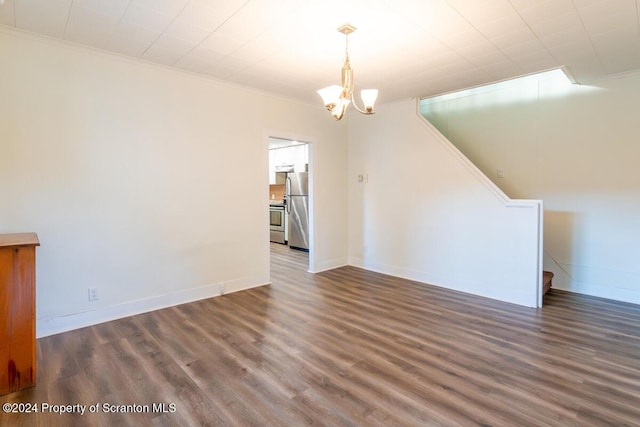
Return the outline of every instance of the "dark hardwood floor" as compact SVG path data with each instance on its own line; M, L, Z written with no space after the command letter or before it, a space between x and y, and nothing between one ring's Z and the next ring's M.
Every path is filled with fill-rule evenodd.
M538 311L348 267L314 275L307 273L307 255L276 244L272 247L272 285L139 315L38 340L38 382L35 388L1 397L0 402L72 405L149 405L149 413L106 413L103 406L98 413L72 414L0 414L0 424L14 426L137 425L299 426L303 425L386 426L476 425L511 426L640 426L640 306L566 293L553 288L545 297L545 307ZM165 412L153 412L153 403L165 403Z

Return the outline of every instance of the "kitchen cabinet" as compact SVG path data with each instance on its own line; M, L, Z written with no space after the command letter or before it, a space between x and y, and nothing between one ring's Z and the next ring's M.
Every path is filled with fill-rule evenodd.
M276 148L269 150L269 168L270 184L283 184L283 182L277 182L277 178L276 171L278 166L288 165L292 165L296 172L303 172L307 171L306 165L308 164L308 144L300 144L296 145Z
M19 234L0 234L0 395L24 389L35 385L36 375L35 305L35 248L40 245L36 233L21 233Z
M279 165L285 164L282 159L286 158L278 151L282 150L269 150L269 185L281 184L285 184L286 177L286 173L277 173L276 170Z
M274 173L273 174L273 178L270 178L270 184L280 185L284 185L286 181L286 176L288 175L284 172L276 172Z
M300 144L289 148L289 153L288 153L290 164L293 164L295 168L295 172L306 172L306 166L308 163L308 144Z

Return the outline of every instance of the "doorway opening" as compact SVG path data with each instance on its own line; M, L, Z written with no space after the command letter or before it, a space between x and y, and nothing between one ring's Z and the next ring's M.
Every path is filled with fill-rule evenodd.
M311 153L311 144L308 142L277 137L268 137L269 177L269 205L270 227L269 233L270 239L270 258L276 256L280 257L288 253L308 258L307 265L308 271L312 271L313 235L313 190L312 168L310 167Z

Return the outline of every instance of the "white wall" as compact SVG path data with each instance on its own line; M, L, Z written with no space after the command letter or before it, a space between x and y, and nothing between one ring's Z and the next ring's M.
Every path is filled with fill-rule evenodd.
M539 305L540 263L540 203L535 201L512 202L458 152L434 127L417 115L415 102L410 100L380 107L374 116L349 115L349 264L381 272L496 299L533 307ZM368 182L358 182L358 174L368 175Z
M531 83L433 104L427 107L430 120L510 196L543 199L545 207L545 268L555 273L554 286L576 292L636 303L640 303L640 139L640 126L638 102L640 98L640 74L632 74L584 85L561 86L551 81ZM504 168L504 179L496 179L496 168Z
M346 164L346 125L335 123L323 109L149 64L0 28L0 207L0 233L37 231L42 245L37 252L37 335L42 336L142 311L219 294L222 286L226 292L269 283L268 202L268 135L311 141L314 244L312 264L315 271L347 263ZM87 288L99 287L100 301L88 302Z

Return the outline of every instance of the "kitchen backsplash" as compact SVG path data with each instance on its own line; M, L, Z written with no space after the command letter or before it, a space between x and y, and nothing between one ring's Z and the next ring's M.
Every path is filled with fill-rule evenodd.
M283 200L285 192L285 185L283 184L271 184L273 185L269 185L269 199L274 200Z

